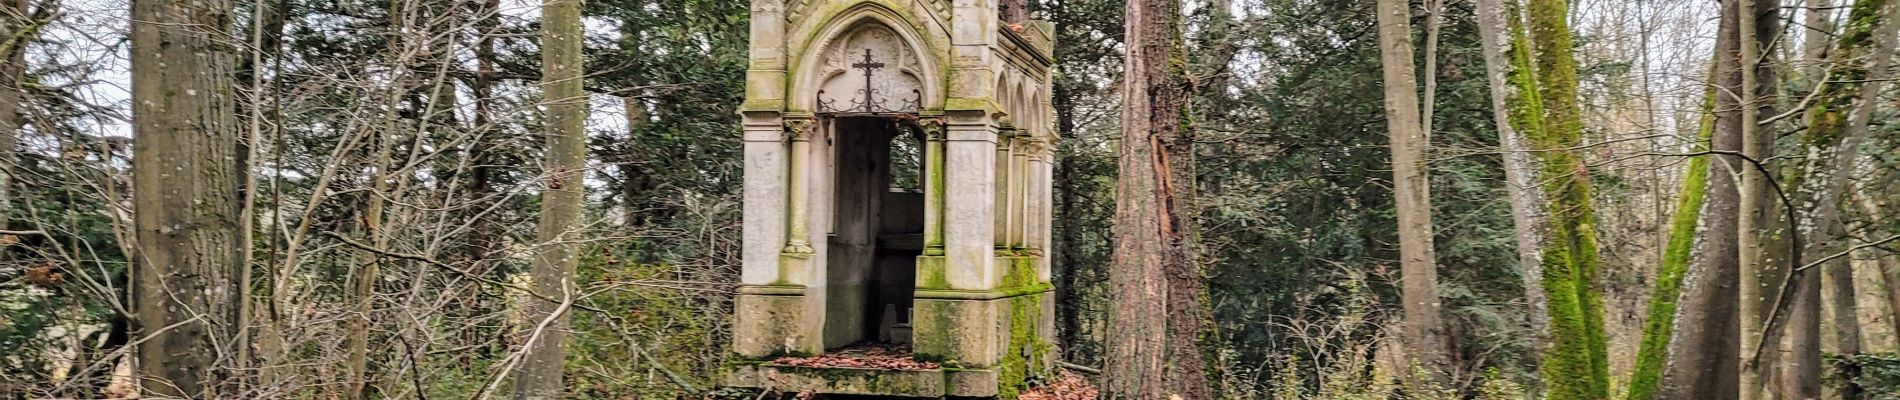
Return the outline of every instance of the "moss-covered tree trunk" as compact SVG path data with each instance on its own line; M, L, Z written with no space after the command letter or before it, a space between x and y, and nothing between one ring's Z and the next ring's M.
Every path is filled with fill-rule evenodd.
M1183 165L1192 158L1191 142L1182 134L1183 113L1187 100L1179 0L1133 0L1126 9L1126 49L1118 178L1116 185L1115 240L1110 282L1112 307L1108 323L1120 331L1108 339L1104 394L1111 399L1207 399L1213 396L1198 338L1205 319L1198 264L1193 262L1192 183L1191 170Z
M1410 379L1412 390L1420 394L1435 391L1449 383L1446 373L1451 367L1446 351L1438 292L1426 156L1429 139L1422 121L1411 39L1409 4L1406 0L1379 0L1376 6L1384 90L1384 113L1389 136L1399 239L1403 317L1402 337L1408 362L1407 379L1417 375L1421 379Z
M133 127L136 140L133 152L133 197L138 255L134 258L138 348L137 363L143 390L159 397L234 398L232 360L219 355L237 353L230 345L235 342L240 273L239 235L241 171L230 26L233 4L225 0L184 1L136 0L131 3L131 48Z
M1801 260L1818 260L1845 249L1848 236L1840 228L1840 206L1858 151L1891 58L1895 23L1882 19L1892 13L1892 0L1856 0L1850 9L1842 31L1829 55L1825 82L1817 82L1811 105L1803 111L1806 128L1801 137L1801 163L1786 179L1786 186L1794 187L1795 231L1802 239ZM1785 375L1782 398L1818 398L1821 394L1821 356L1822 284L1821 273L1803 266L1791 275L1796 283L1788 286L1788 293L1776 299L1770 317L1787 316L1786 333L1773 329L1777 319L1768 320L1770 344L1779 334L1787 334L1791 347ZM1818 266L1830 273L1836 286L1844 286L1850 300L1852 277L1845 258ZM1845 312L1849 325L1839 332L1840 339L1857 341L1838 345L1841 350L1858 352L1858 327L1853 325L1852 303ZM1842 395L1857 395L1854 385L1845 386Z
M1733 312L1723 313L1720 304L1708 304L1724 296L1733 297L1734 282L1714 280L1720 272L1701 268L1694 273L1694 287L1684 289L1685 280L1691 277L1691 262L1699 253L1705 261L1719 256L1708 251L1724 245L1709 242L1720 239L1721 230L1699 231L1696 227L1705 225L1703 219L1714 214L1710 210L1733 209L1733 185L1727 185L1717 196L1728 196L1709 207L1709 179L1712 156L1697 156L1690 159L1667 237L1645 321L1644 329L1626 398L1633 400L1653 400L1662 388L1665 364L1672 354L1711 351L1718 355L1734 350L1735 342L1709 339L1734 336ZM1698 130L1698 148L1709 149L1714 127L1715 90L1711 89L1705 93L1703 113ZM1699 379L1719 381L1719 361L1733 357L1718 357L1693 361L1702 365L1680 365L1691 370L1670 372L1695 376ZM1676 328L1679 313L1685 314L1681 320L1695 330L1678 336ZM1712 82L1718 72L1712 66L1709 77ZM1728 251L1728 265L1732 267L1733 251ZM1695 306L1685 309L1678 306L1686 304ZM1672 349L1672 343L1682 343Z
M1674 221L1640 350L1636 374L1631 378L1630 400L1712 397L1724 399L1737 397L1739 365L1735 354L1739 350L1737 292L1739 273L1736 216L1740 200L1737 182L1732 177L1751 168L1735 155L1742 147L1739 114L1739 93L1738 24L1733 1L1723 4L1709 80L1712 86L1708 94L1703 134L1708 140L1708 151L1725 153L1694 158Z
M1565 0L1530 0L1527 9L1527 25L1536 74L1537 98L1541 100L1542 128L1530 135L1543 161L1541 177L1550 220L1550 231L1544 246L1542 277L1548 303L1550 347L1544 353L1542 371L1549 399L1600 399L1608 397L1608 370L1601 297L1594 285L1598 271L1596 225L1590 174L1581 156L1582 121L1578 104L1576 71Z
M1536 167L1525 132L1540 129L1516 118L1512 112L1533 97L1510 82L1517 74L1531 71L1519 71L1513 62L1514 52L1521 47L1521 13L1515 0L1478 0L1476 10L1493 110L1494 123L1498 130L1507 192L1513 218L1518 257L1526 298L1528 319L1532 328L1532 348L1541 352L1549 345L1544 334L1548 327L1547 304L1542 287L1541 273L1542 245L1548 222L1544 215L1542 194L1535 186Z
M588 108L587 94L583 90L581 0L547 0L542 9L542 99L546 112L546 146L543 167L542 209L538 225L534 260L530 272L537 298L529 300L528 324L522 337L526 353L515 374L513 398L517 400L563 399L563 374L569 309L577 299L575 273L580 253L580 221L583 212L586 136L584 124Z

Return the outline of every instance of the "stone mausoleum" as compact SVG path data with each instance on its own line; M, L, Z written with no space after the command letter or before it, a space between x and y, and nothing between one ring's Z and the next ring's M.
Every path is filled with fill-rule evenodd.
M744 254L732 348L739 360L726 373L725 385L836 394L930 397L1012 398L1031 378L1048 374L1053 363L1053 301L1050 282L1051 180L1054 141L1049 100L1053 36L1052 24L1029 19L1022 0L752 0L746 101L741 108L744 124ZM780 358L845 353L856 345L901 350L931 367L891 368L791 365Z

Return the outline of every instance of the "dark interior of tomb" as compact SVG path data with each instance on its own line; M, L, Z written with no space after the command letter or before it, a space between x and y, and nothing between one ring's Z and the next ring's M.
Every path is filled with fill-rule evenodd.
M828 239L825 347L832 349L860 342L909 343L911 303L915 284L915 262L922 249L924 200L921 188L921 133L887 117L849 117L832 119L833 223Z

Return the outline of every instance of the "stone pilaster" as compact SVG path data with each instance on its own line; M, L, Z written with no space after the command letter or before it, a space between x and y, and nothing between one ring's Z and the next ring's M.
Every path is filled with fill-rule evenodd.
M1030 187L1038 182L1034 181L1029 169L1030 150L1028 144L1032 137L1027 129L1016 131L1020 134L1012 140L1012 151L1010 163L1011 180L1009 184L1010 201L1008 207L1010 211L1008 240L1012 249L1022 250L1030 247L1026 233L1030 203Z
M925 202L925 223L923 256L936 258L936 262L940 265L944 250L944 236L943 238L945 195L945 156L946 128L944 119L940 116L921 118L919 125L924 134L924 159L923 167Z
M789 179L787 186L789 194L788 207L788 229L787 238L782 253L788 257L809 257L813 252L810 230L812 222L810 221L813 179L813 164L818 162L812 154L812 142L816 129L816 123L808 117L788 117L785 121L785 128L791 143Z
M1006 116L999 119L1000 130L995 151L995 189L993 193L995 234L994 243L996 256L1006 256L1011 244L1009 240L1009 225L1012 218L1010 204L1013 196L1011 183L1014 178L1010 163L1012 156L1012 142L1016 133L1011 120Z

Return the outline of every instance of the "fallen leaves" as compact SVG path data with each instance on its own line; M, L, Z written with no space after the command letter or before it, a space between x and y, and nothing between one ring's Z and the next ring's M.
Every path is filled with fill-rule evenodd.
M1056 378L1040 386L1033 387L1019 395L1018 400L1092 400L1098 398L1099 392L1086 378L1067 370L1062 370Z
M911 348L908 344L862 343L815 356L801 357L785 356L772 360L771 365L810 367L882 369L893 370L919 370L936 369L940 367L938 363L915 360L911 354Z
M63 282L65 278L64 273L57 271L52 263L43 263L26 269L26 281L31 284L47 288L51 288L56 286Z

